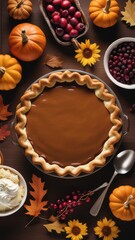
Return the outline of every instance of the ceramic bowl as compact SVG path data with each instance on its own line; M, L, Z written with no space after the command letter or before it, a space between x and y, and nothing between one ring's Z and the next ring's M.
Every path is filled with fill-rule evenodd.
M0 217L5 217L13 214L19 210L23 205L25 202L27 195L27 186L25 181L22 175L16 170L15 169L8 166L2 165L0 165L0 169L2 168L6 170L8 170L12 173L18 176L19 180L19 185L23 186L24 190L24 193L22 199L20 203L17 207L11 209L3 212L1 210L0 213Z
M105 71L109 79L116 85L122 88L127 89L135 89L135 84L125 84L120 82L113 77L110 72L109 69L108 65L109 57L113 49L115 48L120 44L124 42L135 42L135 38L131 37L122 37L124 38L120 38L110 44L106 50L104 56L104 61L103 59L104 67Z

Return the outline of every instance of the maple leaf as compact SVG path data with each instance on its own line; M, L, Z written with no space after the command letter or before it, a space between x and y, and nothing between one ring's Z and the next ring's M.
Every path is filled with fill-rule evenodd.
M1 95L0 96L0 120L4 120L2 121L7 120L7 117L12 115L12 113L8 111L9 103L8 105L4 105L3 103L3 99Z
M59 235L60 233L65 231L64 228L66 225L65 223L60 223L57 219L55 222L42 225L50 232L52 232L52 230L56 231Z
M0 141L3 141L6 137L10 135L10 131L6 128L8 128L8 125L6 124L1 127L0 128Z
M128 0L126 3L126 7L124 9L126 10L122 11L121 12L122 16L123 16L121 20L126 21L127 24L130 24L130 26L135 26L135 0L132 4L131 0Z
M57 56L52 55L48 55L47 53L45 60L45 64L52 68L61 68L63 63L63 59Z
M44 207L47 205L48 201L43 201L43 197L46 195L47 191L48 190L44 190L45 183L40 180L42 179L33 174L32 177L32 182L30 184L34 191L30 191L30 195L34 198L34 200L30 199L30 205L26 205L26 203L24 206L28 212L26 212L26 214L36 217L40 214L41 210L45 211L48 209Z

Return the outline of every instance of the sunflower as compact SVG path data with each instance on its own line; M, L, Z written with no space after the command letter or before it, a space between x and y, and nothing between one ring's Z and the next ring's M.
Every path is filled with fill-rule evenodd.
M106 216L103 220L97 221L97 225L94 229L96 235L99 235L99 238L103 237L103 240L113 240L113 239L118 237L118 234L120 231L117 226L116 226L114 221L111 219L107 220Z
M86 42L84 43L85 42L78 43L79 48L74 51L78 54L76 54L75 57L76 58L78 62L80 62L83 66L90 65L90 66L95 64L97 60L98 61L100 57L100 56L99 52L102 51L98 48L100 47L95 43L91 44L89 39L84 41Z
M71 238L73 240L79 240L84 238L82 237L88 235L87 230L87 225L85 224L80 223L79 221L74 219L72 222L71 219L68 223L68 226L65 227L66 234L69 234L65 237L67 238Z

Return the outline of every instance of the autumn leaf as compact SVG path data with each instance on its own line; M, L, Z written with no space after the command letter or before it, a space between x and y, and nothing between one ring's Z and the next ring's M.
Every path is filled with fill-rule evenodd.
M6 128L8 128L8 125L4 124L6 125L4 125L1 127L0 128L0 141L3 141L6 137L10 135L10 131Z
M0 120L4 120L2 121L7 120L7 117L12 115L12 113L8 111L9 103L8 105L4 105L3 103L3 99L1 95L0 96Z
M63 60L63 59L57 56L52 55L48 55L47 53L45 60L45 64L52 68L62 68Z
M52 230L56 231L59 235L60 233L65 231L64 228L66 225L65 223L60 223L57 219L55 222L42 225L50 232L52 232Z
M135 0L132 4L131 0L129 0L126 2L126 6L124 11L121 11L122 16L123 16L121 20L126 21L126 23L130 25L131 26L135 26Z
M33 191L30 191L30 195L34 198L34 200L30 199L30 205L26 205L26 203L24 206L28 212L26 212L26 214L36 217L40 214L41 210L45 211L48 209L44 207L47 205L47 201L43 201L43 197L46 195L47 191L48 190L44 190L45 183L40 180L42 179L33 174L32 177L32 182L30 184L33 189Z

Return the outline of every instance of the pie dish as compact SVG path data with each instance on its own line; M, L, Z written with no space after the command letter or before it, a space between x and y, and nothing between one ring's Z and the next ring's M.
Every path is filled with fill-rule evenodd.
M59 176L65 176L69 175L74 177L78 176L82 173L92 173L98 167L102 167L106 164L107 158L113 155L115 150L115 144L120 141L122 134L122 120L120 114L120 109L116 101L116 97L108 90L104 83L86 73L86 74L77 71L65 70L53 72L33 83L29 89L22 96L16 110L16 121L15 128L17 135L19 144L25 151L25 155L31 158L32 163L36 166L40 166L45 173L54 173Z

